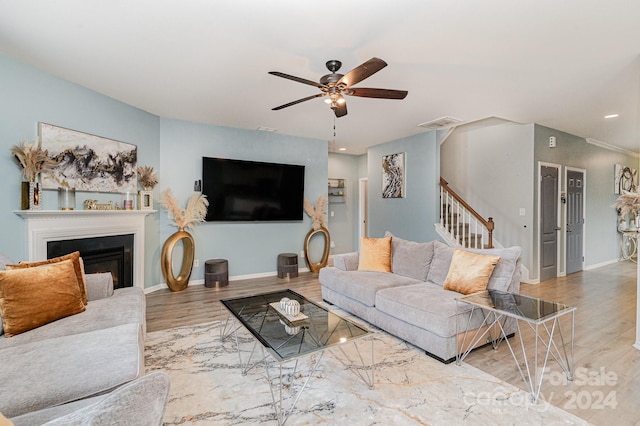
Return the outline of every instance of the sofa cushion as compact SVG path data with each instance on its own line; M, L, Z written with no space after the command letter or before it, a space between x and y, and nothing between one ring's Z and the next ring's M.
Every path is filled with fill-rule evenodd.
M356 271L345 271L332 267L320 269L319 279L322 285L347 297L354 299L367 306L375 306L375 302L376 292L382 289L390 287L403 286L416 283L420 281L414 279L395 274L380 272Z
M376 294L376 309L384 313L414 326L420 327L442 337L450 337L456 335L456 331L461 332L465 329L466 322L471 305L459 303L458 307L455 298L462 297L459 293L443 289L441 286L429 283L419 283L402 287L382 289ZM472 326L479 326L483 319L474 315ZM456 330L456 321L458 329Z
M434 251L434 245L433 241L422 243L406 240L397 237L387 231L384 235L392 238L391 242L392 248L392 272L398 274L423 281L426 281L432 260Z
M363 237L361 240L359 259L358 271L391 272L391 237L373 238Z
M6 338L38 327L68 316L82 312L86 309L81 297L73 263L70 259L51 264L46 264L29 268L0 271L0 309Z
M129 287L115 290L113 296L89 302L84 312L64 318L10 338L0 337L0 349L17 346L22 344L55 338L73 334L83 333L125 324L140 324L145 332L145 295L142 289L135 287Z
M470 294L485 290L491 275L500 257L492 255L482 254L456 249L454 252L449 270L443 286L444 290L449 290L464 294Z
M514 246L509 248L487 249L465 249L471 252L499 256L500 258L494 269L486 288L504 291L508 291L512 279L516 274L516 270L521 252L521 247ZM447 245L439 241L434 241L434 254L427 280L436 284L443 285L449 269L455 248Z
M25 344L0 350L0 409L7 417L11 417L107 392L123 384L135 379L144 372L143 356L144 344L141 327L138 323L125 325L68 336Z
M41 261L23 262L12 265L6 264L6 270L28 268L49 264L57 263L66 260L71 260L74 266L74 270L76 275L81 296L84 304L87 305L87 298L84 265L81 257L79 251L78 251L65 255Z

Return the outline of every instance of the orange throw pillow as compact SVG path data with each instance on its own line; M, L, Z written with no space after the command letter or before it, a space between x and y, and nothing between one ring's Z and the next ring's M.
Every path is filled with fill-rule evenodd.
M10 337L71 315L82 312L86 309L81 297L73 262L69 260L34 267L0 271L0 310L6 337Z
M27 268L49 264L60 262L66 260L72 260L78 283L81 296L84 304L88 304L87 296L85 275L84 270L84 265L80 253L78 251L58 257L42 261L22 262L16 265L5 265L6 269L9 270Z
M358 271L366 271L391 272L391 237L377 238L370 238L364 237L361 241L359 260Z
M449 270L443 286L444 289L453 291L464 294L470 294L486 290L488 282L494 269L500 258L499 256L472 253L464 250L456 249L453 254Z

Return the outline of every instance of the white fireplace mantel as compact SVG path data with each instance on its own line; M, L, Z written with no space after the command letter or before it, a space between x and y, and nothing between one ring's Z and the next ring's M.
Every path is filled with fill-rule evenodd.
M55 210L17 210L13 212L23 218L26 223L27 245L27 256L29 261L43 260L47 258L47 243L51 241L130 234L134 234L134 263L133 267L134 285L143 288L144 284L144 264L145 216L157 212L153 210L73 210L69 211Z

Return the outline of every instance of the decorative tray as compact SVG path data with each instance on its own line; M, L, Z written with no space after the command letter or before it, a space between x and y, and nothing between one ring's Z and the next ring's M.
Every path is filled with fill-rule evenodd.
M301 312L294 316L289 315L285 311L280 308L280 302L274 302L269 304L271 307L276 310L276 312L287 320L293 323L294 322L301 321L309 318L308 317L308 316Z

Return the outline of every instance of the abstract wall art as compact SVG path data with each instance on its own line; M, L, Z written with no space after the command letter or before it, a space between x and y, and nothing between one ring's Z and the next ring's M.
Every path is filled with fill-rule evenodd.
M403 198L405 195L405 153L398 153L394 154L386 155L382 157L382 198Z
M625 167L619 164L614 164L614 194L623 194L627 192L636 192L638 185L638 176L637 169L633 169L629 167Z
M56 189L60 187L74 188L78 191L105 192L137 192L137 146L44 123L39 123L39 132L43 149L47 150L54 164L52 170L42 175L42 184L44 189Z

